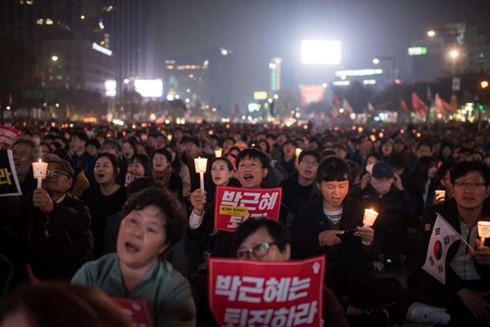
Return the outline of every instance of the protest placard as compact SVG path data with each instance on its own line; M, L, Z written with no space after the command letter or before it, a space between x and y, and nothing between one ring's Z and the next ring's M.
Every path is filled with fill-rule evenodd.
M215 205L215 229L232 232L244 221L251 217L266 217L277 221L279 218L279 213L281 204L282 192L282 188L262 189L251 189L235 187L217 187Z
M325 257L316 257L300 261L278 262L253 261L230 259L210 258L208 264L209 270L208 283L210 307L219 326L282 326L286 327L295 326L321 326L323 314L323 301Z
M114 298L113 300L120 306L122 310L124 315L131 321L133 326L138 327L152 327L153 323L151 317L148 302L143 300L133 300L122 298Z
M17 176L13 159L13 155L12 150L0 150L0 197L13 196L20 195L22 194L19 181Z

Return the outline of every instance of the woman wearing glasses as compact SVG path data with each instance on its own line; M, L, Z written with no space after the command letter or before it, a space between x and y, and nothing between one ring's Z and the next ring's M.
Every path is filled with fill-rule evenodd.
M256 219L249 219L239 226L234 236L233 242L234 252L238 259L262 261L287 261L290 259L291 247L291 242L288 229L280 223L266 218L258 218ZM335 296L326 286L324 289L324 318L325 326L349 326L342 309Z

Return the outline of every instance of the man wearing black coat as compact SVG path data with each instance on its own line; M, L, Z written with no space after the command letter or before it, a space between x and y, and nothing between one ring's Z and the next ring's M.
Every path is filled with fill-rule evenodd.
M91 218L87 206L82 202L72 197L67 193L73 182L73 169L68 162L53 155L45 159L48 163L47 178L43 180L43 188L35 189L31 198L16 202L9 202L8 206L2 204L1 210L5 215L0 225L1 233L10 232L10 236L15 235L15 249L4 249L12 256L11 260L16 264L16 270L20 276L24 275L29 264L35 276L40 279L70 279L83 263L91 260L93 253L93 239L90 230ZM1 243L4 248L10 245Z
M489 170L482 162L474 162L465 161L457 164L451 169L451 182L454 187L454 198L428 208L424 214L424 227L421 240L420 249L422 254L420 264L425 260L429 242L436 217L437 212L473 247L472 251L460 240L453 243L448 250L445 263L446 283L442 284L422 269L418 269L409 277L408 285L411 296L417 301L427 305L446 309L451 317L451 323L456 326L465 325L477 326L479 323L485 326L490 322L490 240L486 240L485 244L479 244L477 222L481 220L490 220L490 201L487 197L488 187L490 181Z

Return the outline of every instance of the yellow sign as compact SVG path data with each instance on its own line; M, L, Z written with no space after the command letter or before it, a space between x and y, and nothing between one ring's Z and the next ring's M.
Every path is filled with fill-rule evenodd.
M226 205L220 205L220 209L219 213L222 215L226 215L235 216L244 217L248 216L248 208L246 207L237 207Z
M263 100L267 99L268 94L266 93L268 92L262 91L257 91L253 93L254 100Z

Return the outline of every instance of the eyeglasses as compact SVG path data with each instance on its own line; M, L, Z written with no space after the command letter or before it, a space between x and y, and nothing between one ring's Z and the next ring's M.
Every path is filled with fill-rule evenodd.
M309 166L318 167L318 163L316 162L304 160L303 159L300 163L300 165Z
M460 188L475 189L477 189L486 186L486 183L478 182L457 182L453 184L455 185L455 186Z
M267 255L271 246L277 244L276 242L272 242L268 243L264 242L259 244L248 250L237 252L237 257L240 258L245 258L250 259L252 253L255 258L259 258L263 257Z
M51 176L56 177L63 175L68 176L70 175L66 172L62 170L47 170L47 176Z

